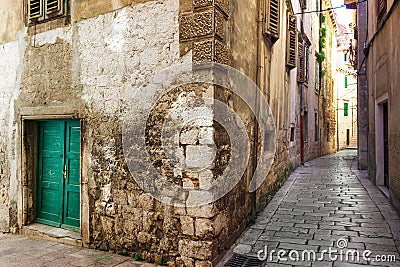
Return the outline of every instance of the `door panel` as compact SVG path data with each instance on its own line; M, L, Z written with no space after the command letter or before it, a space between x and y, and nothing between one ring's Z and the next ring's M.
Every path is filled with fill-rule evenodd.
M37 220L55 226L60 226L62 219L62 194L63 190L62 177L64 147L64 143L63 138L64 134L64 123L57 121L49 121L45 122L41 122L39 129L39 144L38 171L39 173L37 187L38 192L37 205Z
M38 198L37 203L37 221L43 223L58 227L67 228L73 230L79 230L80 220L80 121L39 121L39 144L38 173L37 194Z
M80 125L79 121L68 121L66 124L66 169L67 173L65 182L64 203L64 210L63 227L68 228L70 226L75 227L79 227L80 223L80 154Z

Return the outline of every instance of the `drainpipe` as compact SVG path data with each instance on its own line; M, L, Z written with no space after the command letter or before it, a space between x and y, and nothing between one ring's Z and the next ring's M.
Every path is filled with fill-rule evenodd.
M300 117L300 138L301 148L300 146L301 154L301 164L304 164L305 145L304 138L304 96L304 85L305 84L301 83L301 98Z
M300 115L300 148L301 160L301 164L304 164L305 160L305 149L304 130L305 127L304 122L304 116L305 104L305 100L304 83L301 83L301 96ZM300 29L302 34L303 34L303 30L304 12L301 12L301 22ZM303 47L303 52L304 50L304 45Z
M317 134L319 145L319 158L321 155L321 148L322 142L320 132L320 128L321 114L320 107L321 93L320 95L321 89L321 85L320 80L321 82L321 76L323 64L322 62L318 62L319 66L318 81L318 90L319 88L318 95L318 119L317 121L318 125L318 129L314 129L318 132L315 134ZM318 28L320 29L322 26L322 13L320 13L319 16L319 26ZM323 10L323 5L322 7L323 2L324 1L320 0L320 9ZM323 48L320 45L319 48L319 52L321 52ZM319 39L321 36L321 31L319 30Z

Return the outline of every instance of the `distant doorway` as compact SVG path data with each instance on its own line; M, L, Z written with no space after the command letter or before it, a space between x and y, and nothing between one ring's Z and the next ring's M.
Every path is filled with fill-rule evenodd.
M388 103L386 102L382 104L383 126L383 148L384 152L383 154L384 160L383 158L384 164L384 185L389 188L389 167L388 156L389 154L388 149L389 151L388 144Z
M346 145L349 146L350 144L350 129L347 129L346 132Z
M375 140L376 148L375 146L376 164L376 185L390 188L389 165L389 157L388 159L389 151L389 144L388 135L389 131L388 102L385 94L385 96L381 101L377 101L375 117Z

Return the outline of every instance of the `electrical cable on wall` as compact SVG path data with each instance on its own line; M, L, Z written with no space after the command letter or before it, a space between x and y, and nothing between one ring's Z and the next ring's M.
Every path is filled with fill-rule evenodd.
M346 7L346 5L342 5L340 6L334 7L321 10L306 11L293 14L296 15L306 14L313 13L321 13L327 11L338 9ZM367 1L369 0L360 0L362 1L358 1L356 4L362 3Z

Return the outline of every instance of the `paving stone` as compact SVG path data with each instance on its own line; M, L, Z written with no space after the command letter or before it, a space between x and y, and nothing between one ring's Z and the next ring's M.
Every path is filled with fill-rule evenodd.
M373 258L369 263L366 259L362 259L358 262L348 262L338 259L334 261L325 253L319 261L305 262L281 261L269 262L264 266L364 266L368 265L381 266L400 266L400 257L397 253L400 249L400 218L387 200L382 194L368 179L366 171L356 171L355 151L344 150L332 155L322 157L307 163L305 167L300 167L289 177L290 185L285 184L272 200L274 204L260 213L255 225L248 229L247 240L252 239L252 248L249 254L254 255L266 245L271 249L291 251L315 250L317 254L324 250L335 249L337 254L342 251L355 250L360 254L367 250L373 251L373 255L383 255L394 254L399 261L392 263L375 262ZM338 239L345 243L343 249L338 247ZM255 230L264 230L261 234ZM241 238L237 241L240 245Z
M132 261L134 260L130 257L125 257L112 253L62 244L45 240L12 235L0 234L0 266L19 266L47 267L83 266L142 266L144 263ZM147 266L156 266L152 264L147 264Z

